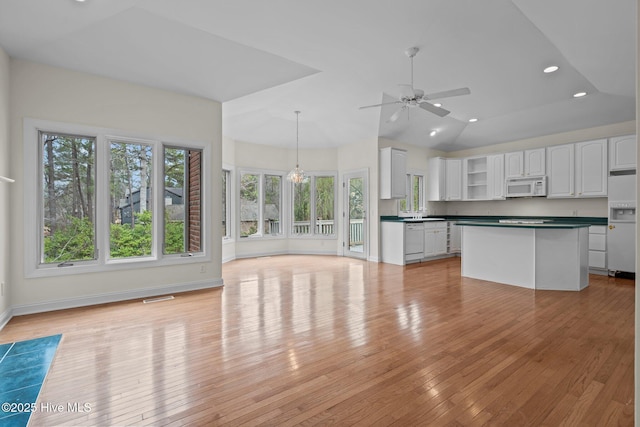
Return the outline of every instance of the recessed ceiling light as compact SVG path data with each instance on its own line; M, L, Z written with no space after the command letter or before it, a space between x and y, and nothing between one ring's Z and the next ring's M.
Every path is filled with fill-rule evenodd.
M434 103L433 105L437 107L441 107L443 105L440 103Z
M431 138L432 137L436 135L437 133L437 131L436 130L432 130L430 133Z
M554 65L546 67L543 71L545 73L552 73L558 70L559 68L558 66Z
M468 120L470 123L474 123L478 121L478 119L476 118L472 118Z
M578 98L583 97L587 95L587 93L583 91L584 92L578 92L573 95L574 98Z

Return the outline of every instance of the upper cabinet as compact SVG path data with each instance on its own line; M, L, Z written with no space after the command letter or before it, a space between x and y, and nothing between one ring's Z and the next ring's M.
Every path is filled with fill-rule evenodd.
M517 178L525 176L542 176L546 175L545 152L545 148L532 149L523 151L511 152L504 155L504 171L505 178Z
M483 156L484 157L477 157L467 158L463 160L463 200L487 200L488 196L487 188L488 182L487 157Z
M551 198L558 197L575 197L574 184L574 144L567 144L557 146L547 147L546 153L547 155L547 170L549 173L547 197Z
M523 151L518 151L504 154L504 172L505 178L514 178L523 176L524 172L524 156Z
M575 145L576 163L576 197L602 197L607 196L608 170L607 140L603 139L578 143Z
M427 201L446 201L446 159L441 157L428 158L427 183Z
M445 200L452 201L462 200L462 159L446 159L445 165L446 163L445 172L446 176L445 180L446 188L446 195Z
M505 170L504 166L505 156L504 154L495 154L487 157L488 181L487 194L488 192L488 198L492 200L500 200L505 199Z
M462 200L462 159L451 159L438 157L428 159L427 196L427 201L451 201Z
M578 143L547 147L547 169L549 173L548 188L548 198L595 197L605 197L607 193L607 178L608 174L607 163L607 141L603 139Z
M543 146L543 148L527 150L524 151L524 170L525 176L546 176L546 150Z
M406 170L406 158L407 154L406 151L390 147L380 149L380 199L387 199L402 198L406 197Z
M504 154L490 155L463 159L463 200L500 200L505 198L505 193Z
M612 171L617 171L636 170L636 160L637 140L636 135L629 135L627 136L617 137L609 139L609 169Z

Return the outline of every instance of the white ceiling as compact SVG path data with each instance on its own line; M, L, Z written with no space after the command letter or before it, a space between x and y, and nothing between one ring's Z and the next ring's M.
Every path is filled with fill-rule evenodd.
M300 148L331 147L383 137L449 151L626 121L635 119L636 0L328 0L88 0L82 4L72 0L0 0L0 44L11 56L213 99L223 102L223 134L235 140L295 148L295 110L300 110ZM413 109L394 123L386 123L396 106L359 110L360 106L381 103L399 96L398 84L410 82L410 62L403 52L412 45L421 48L414 60L414 85L428 93L469 86L471 95L441 100L451 114L443 119L421 109ZM555 74L544 74L541 69L553 63L561 67ZM582 89L589 95L575 100L571 95ZM469 124L470 117L480 118L477 123ZM432 129L439 130L435 137L428 136Z

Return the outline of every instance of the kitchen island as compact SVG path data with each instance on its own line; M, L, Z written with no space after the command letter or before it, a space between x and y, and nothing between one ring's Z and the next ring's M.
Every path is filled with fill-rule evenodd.
M548 290L566 290L579 291L588 286L588 224L581 224L521 220L523 221L460 221L455 224L462 226L462 276L533 289Z

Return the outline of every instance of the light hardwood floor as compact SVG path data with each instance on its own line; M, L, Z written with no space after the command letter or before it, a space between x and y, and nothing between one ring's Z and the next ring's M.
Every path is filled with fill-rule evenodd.
M525 426L586 426L633 425L634 281L590 275L590 286L582 292L535 291L460 277L460 260L455 258L401 267L338 257L318 256L278 256L234 261L223 265L224 288L175 295L174 300L150 304L134 301L16 317L0 332L0 343L60 333L64 335L38 402L90 404L91 412L33 413L30 425L272 425Z

